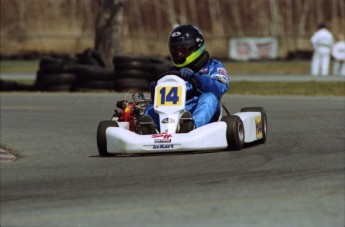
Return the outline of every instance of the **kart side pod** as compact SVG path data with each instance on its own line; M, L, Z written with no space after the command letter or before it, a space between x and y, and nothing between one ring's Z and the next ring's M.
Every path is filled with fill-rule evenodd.
M247 107L241 109L241 112L235 114L222 117L221 121L225 122L227 125L226 135L228 144L228 149L233 150L241 150L245 143L250 143L256 141L263 143L265 143L266 139L267 131L267 123L266 114L262 107Z
M245 136L245 143L249 143L252 142L257 141L261 143L265 143L266 142L267 134L267 118L265 110L261 107L244 107L246 108L242 108L240 112L235 114L236 115L240 117L243 122L244 125L244 129L246 133Z

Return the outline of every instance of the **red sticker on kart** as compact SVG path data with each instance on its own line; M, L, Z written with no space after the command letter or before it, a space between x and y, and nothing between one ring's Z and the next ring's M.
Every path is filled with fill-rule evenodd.
M156 89L156 95L155 93L156 103L156 107L163 106L178 106L182 104L182 98L181 100L182 94L182 86L158 86Z

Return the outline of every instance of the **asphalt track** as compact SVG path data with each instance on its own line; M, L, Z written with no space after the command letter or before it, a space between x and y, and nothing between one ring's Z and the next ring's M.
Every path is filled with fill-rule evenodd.
M232 112L238 112L242 106L261 106L265 108L268 116L268 138L266 144L247 147L240 151L232 152L226 151L183 154L150 155L134 157L99 157L96 145L96 129L99 121L109 119L114 108L115 100L122 99L125 94L103 93L1 93L1 144L15 151L21 157L15 161L1 164L1 210L0 223L1 227L14 226L70 227L81 226L215 226L327 226L344 227L345 205L344 174L345 166L345 97L312 97L248 96L228 95L223 99Z

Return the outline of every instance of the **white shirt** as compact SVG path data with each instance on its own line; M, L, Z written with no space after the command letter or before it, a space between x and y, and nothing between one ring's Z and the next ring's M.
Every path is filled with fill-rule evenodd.
M315 32L311 38L311 42L313 46L313 48L317 51L329 53L331 52L331 49L334 41L333 36L331 32L325 28L322 28Z
M343 60L344 62L345 58L345 41L338 41L338 42L334 44L332 51L332 56L337 60Z

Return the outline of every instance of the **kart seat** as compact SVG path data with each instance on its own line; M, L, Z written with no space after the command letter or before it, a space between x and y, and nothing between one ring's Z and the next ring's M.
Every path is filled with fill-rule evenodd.
M225 108L225 106L223 104L222 99L223 101L223 96L222 96L218 98L219 108L214 115L211 121L212 122L216 122L221 120L223 116L223 108ZM226 109L227 114L229 114L229 113Z

